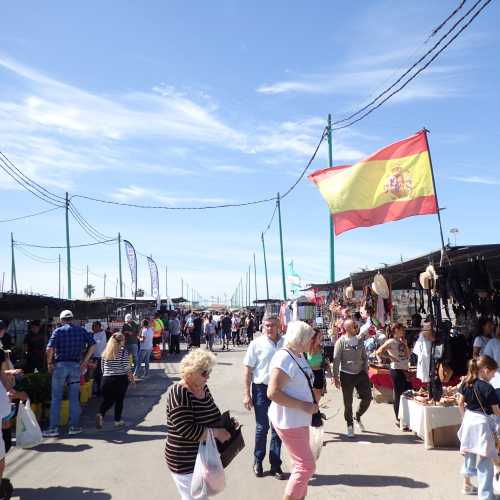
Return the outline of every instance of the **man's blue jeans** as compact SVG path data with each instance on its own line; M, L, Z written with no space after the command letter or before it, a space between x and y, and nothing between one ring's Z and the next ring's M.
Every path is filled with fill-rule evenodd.
M153 350L148 350L142 349L139 351L138 360L134 373L135 376L138 376L143 362L145 366L144 371L144 376L148 376L149 372L150 364L150 359L152 351Z
M80 364L77 362L57 362L52 373L52 397L50 415L50 428L54 429L59 427L60 413L60 409L65 383L68 387L69 397L70 427L79 427L80 413Z
M268 410L271 402L267 397L267 385L263 384L252 384L252 397L256 421L256 432L254 456L255 458L255 463L262 463L266 454L267 437L270 425L268 417ZM280 458L281 446L281 441L271 425L271 436L269 460L272 470L280 468L282 463Z
M135 344L130 344L126 346L127 350L132 357L132 361L134 369L136 368L138 361L138 352L139 348L137 343L133 343Z
M470 453L465 453L464 458L464 465L462 469L462 474L467 478L477 477L478 485L478 498L482 500L494 500L495 497L493 488L494 470L493 464L490 458L477 456L476 454Z

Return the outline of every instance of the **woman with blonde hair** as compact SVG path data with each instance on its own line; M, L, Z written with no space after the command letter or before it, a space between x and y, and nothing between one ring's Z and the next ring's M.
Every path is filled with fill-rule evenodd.
M129 354L125 346L125 336L120 331L111 336L102 355L102 390L103 400L100 407L99 412L96 416L96 427L100 429L103 425L105 413L114 405L114 423L115 427L123 427L125 424L122 418L124 400L129 382L135 383L129 360Z
M271 373L267 392L267 396L272 402L269 409L269 418L276 432L286 447L294 465L285 491L284 500L298 500L306 497L308 482L315 470L315 461L309 442L309 429L313 415L320 410L313 397L312 388L314 378L311 368L302 353L308 350L315 331L306 323L301 321L291 321L288 325L285 341L285 347L277 352L272 359L270 366Z
M216 363L215 355L205 350L195 349L185 356L181 362L181 380L170 387L167 393L167 436L165 450L166 461L182 500L191 500L191 485L193 478L193 473L199 446L206 441L209 428L212 428L214 436L219 442L224 442L231 438L229 432L222 428L214 427L221 414L213 399L207 383L211 372Z

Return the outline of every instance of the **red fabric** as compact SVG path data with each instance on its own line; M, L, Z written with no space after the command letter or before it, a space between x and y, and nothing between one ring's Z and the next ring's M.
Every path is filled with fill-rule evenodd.
M423 152L428 151L425 131L422 130L410 137L392 144L381 149L369 157L363 160L363 162L376 160L381 161L405 157L415 155Z
M376 387L385 387L383 388L393 389L393 385L389 369L377 368L369 367L369 378L371 383ZM417 379L415 373L410 373L410 381L413 390L419 390L422 386L421 380Z
M358 227L368 227L402 219L410 216L434 214L437 213L437 207L436 196L434 195L424 196L408 201L390 202L375 208L356 210L351 210L336 214L332 216L334 220L335 234L339 235L345 232Z

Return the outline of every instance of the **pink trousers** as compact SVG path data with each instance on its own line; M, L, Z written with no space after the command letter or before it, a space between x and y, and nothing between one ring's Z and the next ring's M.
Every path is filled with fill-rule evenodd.
M309 427L302 427L286 429L274 428L285 446L294 464L286 489L285 493L290 496L296 498L302 498L306 496L308 484L309 480L315 471L315 461L310 447L309 436Z

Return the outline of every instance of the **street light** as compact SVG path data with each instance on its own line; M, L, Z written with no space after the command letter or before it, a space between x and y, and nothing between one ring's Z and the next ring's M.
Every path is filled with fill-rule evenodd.
M449 231L449 233L453 235L454 239L454 246L457 246L457 236L455 236L459 233L459 229L457 228L451 228Z

